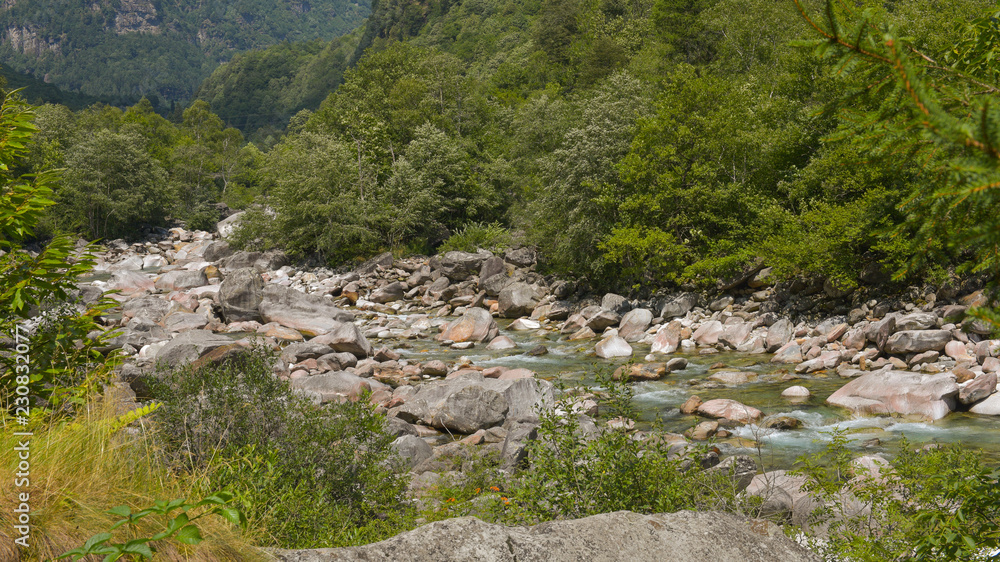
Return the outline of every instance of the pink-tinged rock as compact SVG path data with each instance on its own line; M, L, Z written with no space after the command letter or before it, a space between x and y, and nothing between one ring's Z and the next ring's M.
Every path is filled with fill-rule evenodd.
M153 292L155 289L154 281L146 275L135 271L115 271L109 281L109 290L118 290L121 295L132 296L148 292Z
M709 376L708 379L722 383L726 385L733 386L744 384L748 382L752 378L756 378L756 374L752 373L732 371L724 371L715 373Z
M524 368L518 368L516 369L509 369L503 372L498 378L500 380L515 380L525 378L534 378L536 374L532 371Z
M798 364L803 361L802 348L794 341L790 341L777 350L771 361L775 363L792 364Z
M595 351L598 357L605 358L626 357L630 357L633 352L632 348L627 341L620 337L616 336L612 336L601 341L595 347Z
M486 347L487 350L502 350L513 349L517 347L516 343L509 337L500 335L491 340L489 344Z
M730 399L713 399L705 402L697 407L697 412L702 415L713 418L730 420L742 423L751 423L760 419L763 415L760 410Z
M796 373L810 373L823 370L836 368L842 361L842 356L840 352L836 351L826 351L820 353L817 357L804 362L797 365L795 369Z
M946 344L954 338L950 330L909 330L896 332L889 337L885 345L884 352L892 354L919 353L932 350L937 351L943 350Z
M856 328L848 331L846 334L843 342L845 347L856 351L860 351L864 349L867 339L864 328Z
M680 321L674 320L658 328L651 347L651 353L662 353L667 354L675 352L679 346L681 339L681 332L683 327Z
M958 398L959 402L966 405L974 404L992 395L997 390L997 375L994 373L984 373L961 385Z
M827 399L828 404L842 407L863 414L892 414L913 415L932 420L941 419L955 409L959 389L953 377L948 374L922 374L893 371L880 371L863 375L847 383Z
M849 325L845 323L841 323L833 327L826 335L827 342L830 343L837 341L848 331Z
M350 353L359 358L364 358L372 355L372 347L356 324L348 322L336 322L328 332L313 339L314 343L328 345L338 352L345 352Z
M787 388L781 392L781 396L785 398L792 399L802 399L807 398L811 396L811 392L807 388L803 386L794 386Z
M293 329L272 322L259 327L256 332L267 337L272 337L278 340L293 342L305 340L303 335Z
M973 413L981 415L1000 416L1000 393L994 393L985 399L972 406L969 411Z
M741 345L748 339L753 327L752 323L746 322L741 322L725 325L722 332L719 336L718 341L734 349Z
M646 309L638 308L632 310L625 314L620 323L619 328L619 336L629 342L635 342L642 339L653 318L652 312Z
M183 312L173 312L164 317L162 323L165 328L172 332L182 332L190 330L195 330L203 328L208 324L209 319L203 314Z
M499 328L489 312L481 308L469 308L462 317L450 323L436 338L440 341L450 340L454 342L489 341L498 336Z
M696 344L703 346L713 346L717 344L724 328L721 322L714 320L702 324L694 333L691 338Z
M483 377L486 378L498 379L502 374L508 370L508 367L499 366L495 366L484 369L482 372Z
M171 291L184 290L208 285L208 281L207 277L203 271L171 270L158 277L155 283L155 288L165 291Z
M944 350L945 354L950 357L957 360L962 359L970 359L970 356L966 347L966 344L960 341L954 340L949 342L945 345Z
M984 372L995 372L1000 371L1000 359L993 357L986 357L982 363L982 367Z
M568 336L568 341L574 341L587 339L591 339L598 336L593 330L586 326Z
M525 331L536 330L541 327L540 323L537 321L525 318L520 318L512 322L508 327L508 329L514 331Z
M768 330L765 340L767 352L775 352L790 342L794 332L794 328L789 320L783 318L771 325Z
M649 363L643 364L624 365L617 368L613 374L613 379L618 380L639 381L658 380L667 374L667 369L665 364L661 363Z

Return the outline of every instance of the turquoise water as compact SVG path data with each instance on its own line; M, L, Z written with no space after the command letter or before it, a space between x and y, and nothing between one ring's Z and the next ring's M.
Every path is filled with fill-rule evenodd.
M852 441L850 447L858 452L894 454L903 435L915 446L931 443L959 443L970 448L981 448L994 460L1000 461L1000 418L963 413L954 413L934 423L890 417L858 417L847 411L825 405L825 399L847 381L834 372L799 375L793 380L782 380L791 370L789 366L770 363L771 355L756 355L732 352L726 353L660 356L662 361L675 357L686 357L690 363L686 369L671 373L659 381L633 383L635 403L640 413L640 427L651 427L654 420L659 419L663 429L680 433L705 419L680 414L677 408L693 394L703 399L729 398L759 409L766 415L788 415L802 420L802 427L795 430L764 430L754 426L731 428L732 438L716 439L716 444L725 454L751 454L768 469L790 467L799 456L820 450L830 439L829 433L836 429L845 430ZM560 341L558 332L506 331L509 321L500 320L501 332L519 344L517 349L490 352L482 344L470 350L458 351L443 347L431 339L386 341L405 359L416 361L436 359L453 362L464 356L481 367L500 366L531 369L541 377L569 387L596 388L595 373L605 370L609 372L627 361L600 359L592 352L598 340ZM738 371L757 374L749 383L735 386L714 385L707 377L719 371ZM781 391L793 385L805 386L813 395L805 402L793 402L780 396ZM641 362L650 349L647 345L633 344L635 362ZM523 353L542 343L550 352L541 356L528 356ZM877 438L880 445L864 447L863 442ZM709 369L720 362L725 368Z

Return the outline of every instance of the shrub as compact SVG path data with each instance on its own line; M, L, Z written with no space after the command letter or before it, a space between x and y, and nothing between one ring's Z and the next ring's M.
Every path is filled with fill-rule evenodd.
M983 452L968 450L954 445L916 449L903 437L899 454L875 475L850 466L849 441L842 432L834 432L833 437L825 449L814 455L800 458L798 472L808 477L805 488L824 500L824 506L813 513L812 523L829 524L824 537L813 536L827 553L845 560L982 560L985 553L1000 547L1000 481L997 470L983 466ZM856 508L859 501L867 508L859 512Z
M156 416L171 463L189 472L205 471L205 490L226 489L235 493L235 506L245 513L261 544L288 547L330 547L364 543L387 538L409 526L411 511L403 497L407 482L389 445L395 438L385 431L385 419L365 400L318 406L296 394L271 372L272 356L259 348L216 367L178 369L153 386L152 393L165 403Z
M449 237L439 248L439 252L455 251L476 252L480 249L488 250L494 253L499 253L510 247L512 240L511 231L497 222L487 224L475 222L470 222Z

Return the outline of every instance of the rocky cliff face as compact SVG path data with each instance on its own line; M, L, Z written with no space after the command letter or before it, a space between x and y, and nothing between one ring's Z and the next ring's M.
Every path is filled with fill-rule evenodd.
M57 55L62 53L60 42L52 39L40 38L37 28L33 26L24 26L22 27L9 27L4 30L4 40L10 44L17 51L28 56L38 57L49 51ZM15 0L7 0L11 5Z
M117 34L134 33L160 33L160 21L154 5L148 0L122 0L114 21L114 29Z

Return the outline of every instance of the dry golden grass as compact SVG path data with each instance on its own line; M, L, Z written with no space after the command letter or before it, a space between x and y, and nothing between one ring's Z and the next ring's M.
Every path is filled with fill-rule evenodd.
M172 474L159 462L149 428L142 420L123 430L116 430L114 408L103 402L94 405L70 423L55 423L33 429L30 446L30 487L15 487L18 458L14 449L19 438L12 433L25 430L6 419L0 441L0 561L48 560L81 545L91 536L108 530L119 518L104 512L118 505L127 505L134 511L151 506L156 499L170 500L185 497L195 500L195 479ZM164 541L157 543L156 560L226 561L261 560L262 555L247 543L247 536L219 516L211 515L196 521L206 540L195 547ZM17 505L18 493L30 492L31 522L30 549L24 549L13 544L14 509ZM113 542L121 543L131 538L152 536L165 528L166 520L161 516L149 516L140 521L138 528L131 531L120 528L114 532Z

